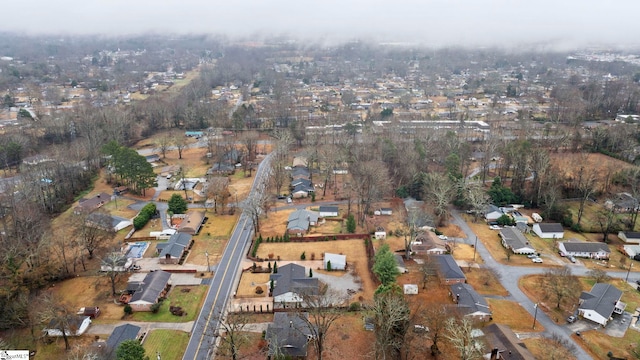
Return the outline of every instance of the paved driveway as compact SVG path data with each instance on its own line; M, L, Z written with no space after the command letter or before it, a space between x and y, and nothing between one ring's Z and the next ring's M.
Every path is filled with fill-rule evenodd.
M604 328L603 332L607 335L620 338L624 336L631 322L632 314L628 312L624 312L624 313L620 315L614 314L613 320L608 322L606 327Z

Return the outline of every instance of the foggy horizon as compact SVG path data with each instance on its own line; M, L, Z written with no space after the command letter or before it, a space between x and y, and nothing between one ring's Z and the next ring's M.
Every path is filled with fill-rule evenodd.
M213 2L165 0L160 2L147 0L131 1L118 0L98 1L60 0L55 2L25 1L4 4L5 14L0 25L0 31L13 32L29 35L104 35L111 36L189 34L202 34L227 37L231 40L247 40L281 36L297 40L328 44L356 40L384 43L406 43L414 45L436 47L448 46L522 48L545 50L565 50L583 47L636 48L640 43L634 36L640 32L640 25L634 17L640 10L640 2L627 0L607 2L590 0L582 1L542 1L492 0L469 2L458 0L442 0L430 1L400 0L394 3L377 0L341 2L334 0L311 4L288 0L263 1L249 0L237 4Z

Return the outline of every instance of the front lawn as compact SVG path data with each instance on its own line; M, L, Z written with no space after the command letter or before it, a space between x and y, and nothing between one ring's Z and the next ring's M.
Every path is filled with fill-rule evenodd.
M170 291L167 298L161 303L161 307L157 313L147 312L134 312L131 316L131 321L160 322L187 322L195 319L203 302L207 290L207 286L174 286ZM185 311L186 315L181 317L173 315L169 310L169 306L179 306ZM190 291L182 291L187 289Z
M492 312L492 318L495 323L507 325L515 332L540 332L544 331L544 327L537 321L535 325L535 330L533 327L534 317L518 303L512 301L495 299L486 299L489 304Z
M150 358L161 358L164 360L181 360L186 349L189 339L189 334L181 331L160 329L156 329L151 331L147 336L143 344L146 355Z

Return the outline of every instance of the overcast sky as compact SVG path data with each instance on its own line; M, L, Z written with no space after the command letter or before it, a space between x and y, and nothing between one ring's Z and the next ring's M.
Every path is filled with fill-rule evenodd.
M320 1L298 0L91 0L22 0L3 2L0 30L26 32L32 34L92 34L189 33L223 34L232 38L268 35L282 35L324 41L342 41L356 38L388 42L409 42L435 46L452 45L486 46L491 45L514 47L535 45L543 47L612 46L635 46L640 44L640 0L367 0L326 0Z

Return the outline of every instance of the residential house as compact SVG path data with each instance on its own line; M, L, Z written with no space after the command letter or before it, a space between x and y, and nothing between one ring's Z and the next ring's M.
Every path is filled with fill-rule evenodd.
M207 170L206 174L209 175L215 175L213 174L222 175L227 175L231 174L235 171L235 167L234 165L225 163L217 162L212 165L212 167Z
M190 234L182 232L176 232L171 236L167 242L159 243L156 246L156 252L159 254L158 263L163 264L178 264L180 260L191 246L193 242L192 236Z
M560 242L558 245L559 251L567 256L581 257L585 258L598 259L609 259L610 255L610 250L607 244L596 242L568 241L566 242Z
M639 201L630 194L625 192L619 193L613 198L609 200L605 201L605 207L619 213L629 213L634 212L640 210Z
M292 179L296 180L297 179L305 179L309 180L311 179L311 175L309 169L305 167L299 167L292 169L291 174Z
M452 256L448 254L444 255L432 255L432 258L435 260L436 270L442 284L466 283L466 277Z
M269 323L265 334L265 339L269 342L268 351L268 359L278 359L282 357L289 359L306 359L309 342L313 339L314 332L307 321L308 317L308 313L287 312L276 312L272 323Z
M132 220L108 214L102 212L94 211L87 216L87 225L97 228L103 229L103 230L116 232L132 225Z
M52 319L43 331L47 336L54 337L63 337L63 329L66 336L79 336L85 333L91 323L91 320L89 316L79 316L73 315L66 320L66 324L59 321L59 319Z
M527 348L525 344L518 337L508 326L494 323L481 329L485 335L485 339L489 349L491 349L490 353L483 358L493 360L536 360L536 359Z
M526 238L520 231L515 228L509 227L505 227L500 230L500 236L502 240L502 245L506 248L511 250L515 254L532 254L536 253L535 249L531 246L529 242Z
M339 212L338 206L320 206L319 209L319 216L322 217L337 217Z
M172 216L172 222L174 218L175 219L183 219L179 223L175 225L177 227L177 231L181 233L186 233L192 235L196 235L200 230L202 226L207 219L204 211L196 210L190 210L185 214L176 214Z
M610 321L613 314L622 314L626 308L626 304L621 302L622 291L610 284L600 283L595 283L590 292L582 292L579 299L578 315L601 325L604 327Z
M97 209L110 202L111 200L111 195L103 192L93 197L88 199L83 198L79 200L78 205L74 210L74 214L88 213L92 212Z
M625 245L622 247L623 253L624 253L628 256L633 259L640 258L640 245L634 244L628 244L630 245Z
M624 242L630 244L640 244L640 232L622 231L621 230L618 234L618 238Z
M313 188L313 186L312 182L308 179L302 178L298 178L300 179L295 179L291 181L291 185L290 183L291 188L294 188L300 185L303 185L308 188Z
M317 212L301 209L299 209L290 214L288 219L287 228L287 232L291 234L295 234L297 236L301 236L309 231L309 226L316 226L318 222L319 216Z
M394 256L397 266L398 271L402 274L402 273L406 273L409 271L408 270L404 262L403 256L399 254L394 254Z
M345 270L346 268L346 255L329 253L325 253L324 255L323 262L323 267L324 269L328 269L328 263L332 264L331 265L331 270Z
M145 158L148 163L152 163L157 162L160 160L160 156L157 154L153 154L145 156Z
M478 294L471 285L464 283L457 283L450 286L450 290L449 293L453 300L457 305L457 310L463 315L473 317L479 320L488 320L492 314L488 304L484 297Z
M411 244L411 251L416 254L420 255L441 254L446 254L449 250L447 243L443 240L438 237L434 232L430 231L425 231L427 232L422 232L417 235L415 240Z
M151 311L152 305L158 302L160 298L164 297L168 291L170 286L170 273L162 270L147 273L142 282L130 284L133 289L133 294L127 303L131 306L133 311Z
M129 324L126 324L115 327L108 339L107 338L106 345L105 354L107 359L115 358L115 354L118 347L121 343L127 340L136 340L140 332L141 327L135 325Z
M505 214L497 206L493 205L489 205L485 208L484 213L484 217L487 222L491 222L495 221L499 218Z
M318 294L319 290L319 282L317 278L309 277L305 267L292 263L278 267L278 272L270 275L270 280L273 281L274 287L272 293L274 304L274 308L278 307L283 308L299 306L303 301L302 296L306 294L313 295Z
M533 232L539 237L545 239L560 239L564 238L564 231L563 226L559 223L535 223L532 228Z
M292 188L291 194L293 198L305 198L315 191L315 190L312 186L308 186L304 184L299 184L296 186Z

